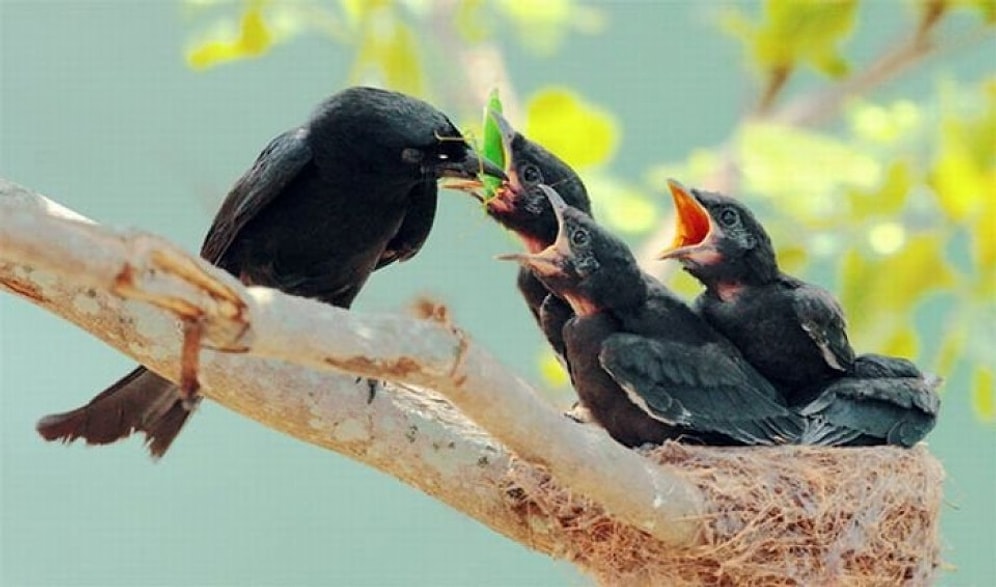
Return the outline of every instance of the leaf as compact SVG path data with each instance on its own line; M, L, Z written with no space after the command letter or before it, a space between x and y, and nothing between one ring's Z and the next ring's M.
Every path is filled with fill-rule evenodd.
M940 154L931 173L930 183L934 189L934 194L945 214L953 221L960 222L977 213L986 195L983 189L986 182L983 171L974 160L965 136L965 129L957 122L947 120L942 129Z
M363 20L360 24L361 36L357 57L351 77L355 83L364 83L364 78L371 70L379 72L384 85L409 94L418 95L423 94L423 79L416 36L410 27L400 19L389 2L375 2L375 8L367 7L358 13Z
M914 328L907 323L907 324L894 331L880 351L887 355L909 358L913 358L917 356L919 348L919 339Z
M979 365L975 370L972 379L972 404L973 410L977 417L983 421L988 422L996 421L996 388L994 388L994 379L993 370L988 367Z
M862 255L862 249L855 247L846 251L839 267L841 300L847 311L851 324L855 329L866 330L887 314L902 316L905 320L915 304L931 292L950 287L955 283L955 276L943 255L944 241L940 232L924 232L909 237L901 249L892 254L876 258L869 258Z
M828 136L783 125L752 123L744 126L738 136L736 145L747 190L773 199L786 214L802 222L813 223L824 222L840 209L839 194L847 188L870 192L882 182L883 170L877 158L856 146Z
M946 88L941 100L943 110L952 112L941 123L939 152L930 174L930 184L941 207L952 221L961 222L980 213L981 209L996 191L996 131L996 82L992 78L981 85L981 99L970 101L967 105L959 104L961 96L966 93L956 88ZM970 98L978 94L968 94Z
M850 203L850 221L864 220L873 217L893 217L898 215L903 211L914 184L910 161L896 160L889 164L885 172L883 180L876 187L869 191L856 189L849 191L847 195Z
M982 17L984 22L989 25L996 24L996 0L952 0L952 5L957 8L963 7L975 11Z
M868 232L868 238L870 249L876 253L883 255L890 255L900 250L904 245L906 238L906 229L901 223L892 221L887 221L873 225Z
M940 345L935 363L935 369L939 374L947 376L952 373L961 356L967 337L965 328L959 325L954 325L948 329Z
M687 299L692 299L697 296L703 291L703 287L699 281L683 270L672 272L670 277L667 281L667 284L670 289ZM677 261L668 261L671 263L677 263Z
M366 21L371 14L382 9L387 8L391 5L391 0L339 0L339 3L342 8L343 12L347 17L351 24L355 26Z
M582 178L587 187L592 199L593 213L599 220L612 230L629 234L642 234L659 227L659 216L657 208L649 196L633 186L615 177L601 173L584 174Z
M902 99L888 105L880 105L862 101L853 102L846 110L847 119L851 130L855 137L862 140L885 145L892 145L907 139L917 130L922 127L924 115L920 106L909 100Z
M482 9L485 4L484 0L459 0L454 17L454 27L464 41L472 44L479 43L489 37L491 31L488 23L482 15Z
M766 0L759 22L755 22L737 9L724 11L720 21L721 28L742 42L749 51L754 67L767 74L779 71L790 71L800 64L807 64L819 71L833 77L844 75L848 70L847 62L839 53L838 45L849 36L855 25L858 4L856 0Z
M527 105L526 135L552 152L576 169L607 163L613 155L618 145L620 132L614 116L604 109L585 101L570 89L557 87L547 87L530 98Z
M514 26L519 39L526 47L543 54L550 54L558 48L566 37L567 31L574 30L590 33L596 33L604 29L605 18L597 8L580 4L574 0L551 0L533 1L511 0L496 0L492 3L496 11L507 19Z
M777 249L776 256L780 268L785 272L792 275L801 273L808 260L808 253L805 247L798 245L785 245Z
M654 188L665 189L669 178L681 178L686 185L701 185L716 175L721 159L715 150L699 148L691 149L688 159L681 163L668 163L655 165L647 171L645 181Z
M214 37L188 50L187 59L188 65L194 69L205 69L234 60L257 57L265 53L273 45L273 39L263 15L264 0L247 1L247 7L240 20L239 29L237 36L232 35L223 29L216 32Z
M551 349L544 347L540 353L538 359L538 366L541 378L548 385L552 387L562 387L570 384L570 379L565 369Z

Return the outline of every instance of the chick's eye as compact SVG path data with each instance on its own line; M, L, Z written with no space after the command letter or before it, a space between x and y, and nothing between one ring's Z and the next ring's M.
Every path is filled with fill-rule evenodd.
M589 235L587 231L582 229L576 229L571 235L571 241L573 245L577 246L581 246L586 245L589 241Z
M733 226L739 223L740 219L739 214L735 211L729 208L721 210L719 218L721 223L726 226Z
M532 165L525 165L521 172L522 180L528 184L536 184L541 183L543 179L542 174L536 166Z

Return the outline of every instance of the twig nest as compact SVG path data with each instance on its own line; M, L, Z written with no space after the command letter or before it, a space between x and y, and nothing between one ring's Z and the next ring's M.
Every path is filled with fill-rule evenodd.
M670 467L700 488L707 501L698 543L678 548L660 543L638 529L615 521L599 508L556 486L548 476L523 467L512 469L508 494L513 506L539 523L559 525L568 538L563 556L590 572L603 585L792 585L928 585L940 561L938 521L942 497L943 468L922 444L910 449L893 447L831 448L800 446L752 448L703 447L669 443L645 452L648 458Z

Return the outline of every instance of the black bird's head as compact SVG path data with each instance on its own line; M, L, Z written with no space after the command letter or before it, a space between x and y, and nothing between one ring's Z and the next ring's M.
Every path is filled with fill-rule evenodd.
M517 261L528 268L551 291L570 303L576 315L589 315L607 308L621 307L638 302L645 289L643 278L635 259L626 244L601 227L586 213L570 206L550 187L540 184L537 188L547 199L558 227L557 233L551 244L538 252L501 255L499 259Z
M523 241L529 251L535 253L549 246L558 235L558 223L553 208L541 185L552 186L567 205L590 215L590 203L586 189L576 172L552 153L515 130L500 113L492 112L492 116L500 131L508 180L493 197L484 201L487 213L506 228L516 233Z
M501 169L477 155L452 122L440 111L424 101L401 93L369 87L352 87L337 93L318 107L312 116L310 127L312 148L316 151L316 159L323 155L349 162L355 174L369 174L385 184L408 183L445 178L458 178L475 183L481 171L504 180L505 174Z
M779 274L772 242L766 231L750 210L739 200L721 194L693 189L689 191L676 181L670 179L668 183L676 209L676 234L670 247L659 255L659 259L677 258L686 270L707 286L724 282L760 284L772 280Z

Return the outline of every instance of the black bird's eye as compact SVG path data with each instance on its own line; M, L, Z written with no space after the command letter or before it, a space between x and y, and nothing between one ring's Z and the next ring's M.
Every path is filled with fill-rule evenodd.
M589 235L587 231L583 229L576 229L571 235L571 241L573 245L578 246L582 246L586 245L589 241Z
M523 182L530 185L535 184L542 183L543 179L542 173L540 172L539 168L531 164L527 164L522 168L521 174Z
M734 210L730 208L724 208L720 213L719 218L721 223L725 226L733 226L739 223L740 219L739 214Z
M423 153L421 150L414 148L404 148L401 154L402 161L409 164L420 164L423 158Z

